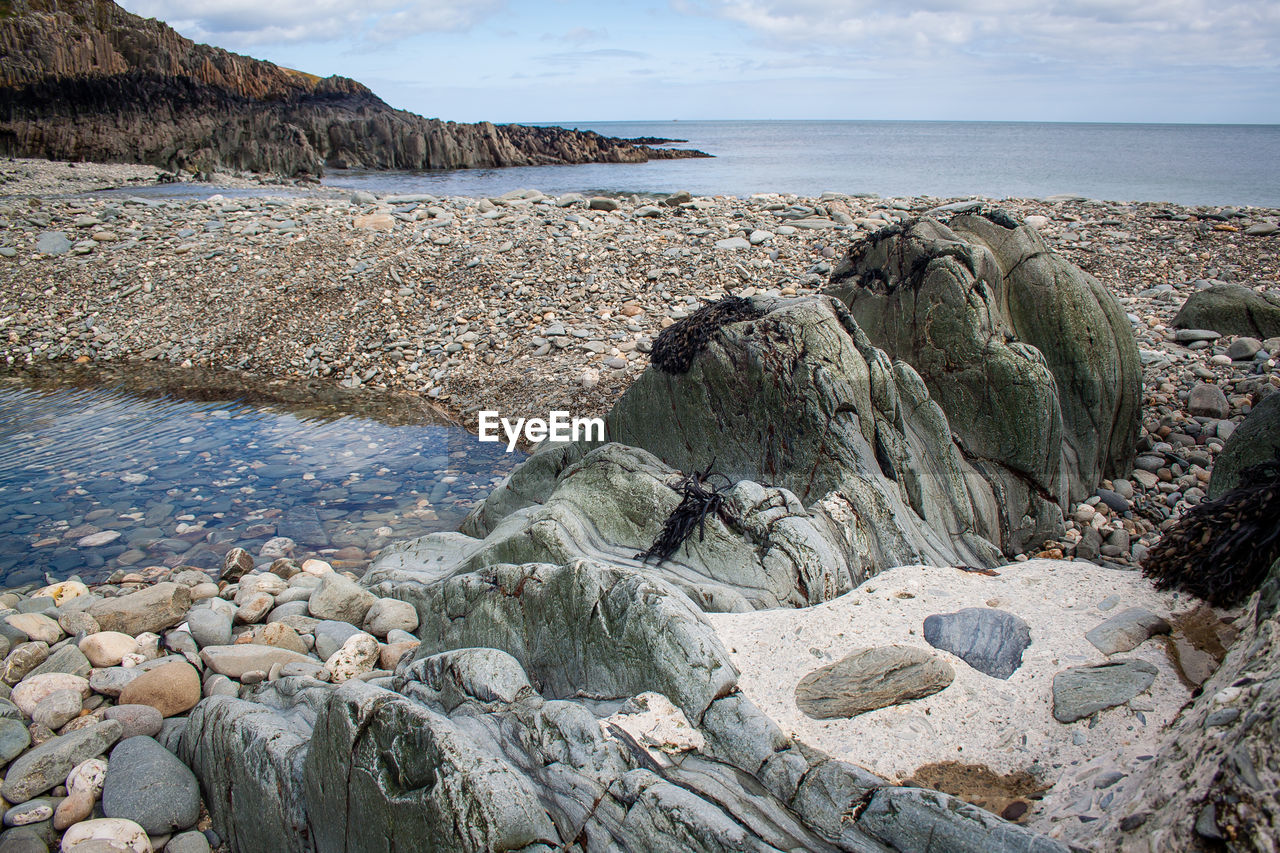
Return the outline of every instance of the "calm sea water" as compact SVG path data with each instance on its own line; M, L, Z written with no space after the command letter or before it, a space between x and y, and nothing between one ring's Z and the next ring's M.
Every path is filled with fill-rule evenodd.
M456 527L465 513L524 456L481 443L462 428L437 423L383 422L332 406L252 403L218 392L173 394L111 383L98 387L17 376L0 377L0 586L43 581L46 572L60 579L77 573L87 580L101 579L118 568L186 565L216 569L228 549L239 545L257 556L273 536L293 538L297 557L335 554L356 564L390 541Z
M564 126L630 138L645 136L687 139L686 145L715 155L715 159L660 161L634 165L607 164L415 173L332 172L323 182L331 186L387 193L430 193L438 195L493 196L519 187L556 194L573 191L668 193L682 188L698 194L748 195L762 191L816 195L827 190L851 193L868 192L886 196L930 196L1039 197L1067 192L1114 201L1165 201L1186 204L1280 206L1280 126L837 121L715 122L560 122Z

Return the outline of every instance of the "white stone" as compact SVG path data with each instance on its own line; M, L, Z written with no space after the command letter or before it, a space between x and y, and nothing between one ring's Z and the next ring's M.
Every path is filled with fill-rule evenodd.
M342 683L364 673L370 672L376 667L380 652L379 645L375 638L365 633L357 633L348 638L340 649L327 660L325 665L334 683Z
M108 766L107 760L103 758L90 758L77 765L71 770L66 778L65 783L69 792L84 790L89 791L96 799L101 793Z
M91 845L92 841L104 841L128 853L154 853L147 834L140 825L132 821L120 818L102 818L81 822L68 828L62 838L61 849L62 853L69 853L79 847L102 849L100 845Z

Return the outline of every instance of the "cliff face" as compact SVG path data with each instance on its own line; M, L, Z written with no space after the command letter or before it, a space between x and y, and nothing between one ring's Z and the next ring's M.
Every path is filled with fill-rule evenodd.
M0 155L57 159L147 163L173 170L247 169L291 175L322 174L324 167L416 170L596 162L643 162L650 158L707 156L698 152L648 148L592 133L514 125L456 124L393 109L360 83L341 77L321 78L190 41L159 21L139 18L107 0L0 0Z

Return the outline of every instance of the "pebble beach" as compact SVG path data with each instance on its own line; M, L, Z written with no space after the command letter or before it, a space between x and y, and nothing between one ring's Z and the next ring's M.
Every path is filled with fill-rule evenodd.
M908 628L933 609L967 605L1020 609L1051 638L1031 647L1024 672L994 692L972 672L935 703L940 716L963 713L962 702L1041 703L990 723L1031 731L1016 745L993 735L972 748L974 759L1001 774L1038 761L1050 765L1035 782L1042 793L1071 765L1104 774L1137 759L1193 692L1190 663L1149 644L1140 657L1167 672L1136 730L1127 716L1088 735L1055 726L1035 679L1063 665L1106 658L1082 640L1084 631L1136 603L1169 618L1188 605L1138 576L1138 563L1167 526L1204 498L1216 456L1253 406L1280 386L1280 341L1173 328L1172 319L1189 295L1223 281L1274 292L1280 288L1280 209L1104 201L1068 195L1039 199L879 198L841 194L696 197L679 189L661 195L549 196L531 188L493 198L375 195L312 185L272 188L247 175L220 176L198 198L148 194L159 173L150 167L5 161L0 167L0 368L14 374L51 364L126 365L247 375L256 381L323 382L348 391L416 399L474 431L479 411L496 410L508 417L544 417L551 409L601 417L645 368L656 335L703 304L726 295L814 295L854 240L908 219L997 206L1026 221L1056 250L1114 292L1133 327L1143 364L1143 415L1135 470L1069 510L1065 537L1015 559L1030 562L1027 577L1055 580L1052 600L1028 580L947 582L950 569L896 568L873 586L810 609L711 618L744 676L743 689L797 738L837 754L848 737L880 737L880 772L899 781L953 748L952 739L915 747L935 724L903 705L831 725L796 712L788 686L808 668L840 657L863 639L859 633L813 648L803 631L829 638L852 608L879 609L860 631L908 642ZM331 545L282 536L266 510L255 540L209 543L193 520L104 511L52 520L31 542L67 542L89 553L124 537L138 554L103 581L74 575L24 583L0 595L0 759L10 763L1 792L6 826L32 825L30 837L52 850L59 835L110 838L133 850L203 851L218 847L194 774L166 749L167 723L207 695L230 695L285 675L381 683L416 645L417 612L401 601L378 598L355 582L392 534ZM176 538L206 552L198 566L151 544ZM1049 795L1054 815L1076 815L1096 806L1096 796L1080 807ZM1203 617L1227 646L1231 611ZM798 668L784 690L775 690L779 668ZM157 528L153 540L130 535L145 523ZM1052 832L1046 810L1031 823ZM1018 797L993 800L997 814Z

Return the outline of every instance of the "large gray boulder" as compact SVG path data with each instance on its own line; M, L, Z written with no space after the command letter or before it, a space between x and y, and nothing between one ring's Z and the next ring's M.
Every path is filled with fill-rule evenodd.
M1225 335L1247 336L1262 339L1280 336L1280 293L1273 291L1258 292L1244 285L1216 281L1208 287L1190 294L1171 323L1175 328L1213 330Z
M1102 477L1128 472L1138 427L1141 373L1136 344L1128 322L1113 296L1096 280L1047 248L1037 233L999 210L985 215L961 214L945 224L929 218L887 228L856 243L832 273L829 293L844 302L875 345L916 369L959 437L964 457L994 483L1003 505L1009 539L1029 545L1054 529L1062 506L1090 495Z

